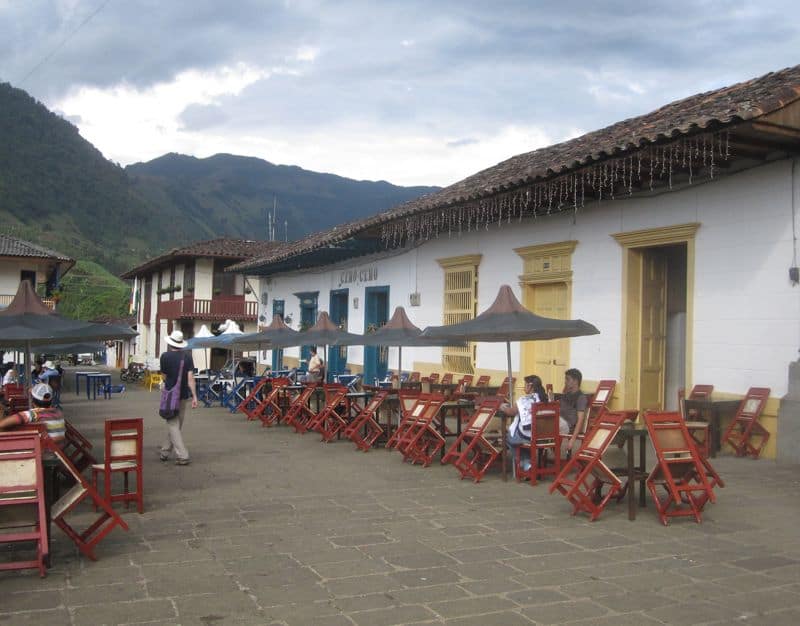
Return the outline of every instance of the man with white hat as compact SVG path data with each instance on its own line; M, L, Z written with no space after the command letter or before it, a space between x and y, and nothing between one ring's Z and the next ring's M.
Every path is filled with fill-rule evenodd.
M0 419L0 430L6 430L30 423L45 423L48 434L59 446L63 444L65 436L65 420L61 411L51 405L54 395L51 387L45 383L36 383L31 390L32 408L11 415Z
M160 459L165 462L169 460L171 452L175 451L175 465L187 465L191 462L182 437L182 427L187 406L191 397L191 409L197 408L198 404L192 354L190 350L185 350L187 344L181 330L174 330L166 339L167 351L160 355L160 371L165 377L165 388L170 389L177 384L181 385L180 396L181 400L178 416L166 420L168 430L166 439L160 449Z

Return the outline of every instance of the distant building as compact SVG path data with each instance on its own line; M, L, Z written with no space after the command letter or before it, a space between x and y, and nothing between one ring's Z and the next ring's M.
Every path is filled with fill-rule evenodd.
M137 309L136 318L138 334L136 358L153 361L166 347L165 338L175 329L181 330L186 338L191 338L204 323L214 332L226 319L234 319L245 332L257 331L259 314L258 285L250 282L245 275L224 272L229 265L272 253L286 245L280 242L220 238L194 243L168 251L124 273L121 277L135 281L134 296ZM217 366L224 355L212 354L211 366Z
M8 235L0 234L0 308L6 308L16 293L21 280L28 280L37 292L43 295L45 304L54 309L58 299L58 294L61 278L75 265L75 260L57 251Z
M105 365L114 368L118 368L127 367L129 359L135 355L139 337L135 336L124 340L117 340L106 342L105 359ZM136 330L137 321L136 316L128 316L122 317L107 315L102 315L90 320L91 322L109 324L117 326L130 327Z
M333 320L354 333L384 324L398 304L407 307L411 321L421 327L468 320L489 306L502 283L509 283L525 306L545 317L585 319L600 328L599 336L512 344L511 357L519 388L523 375L535 373L559 390L568 366L583 370L585 390L592 391L601 378L618 380L612 406L620 408L675 409L678 389L713 383L715 398L741 398L751 386L772 388L761 423L773 433L764 455L774 457L778 443L800 460L800 416L777 412L800 347L800 307L796 233L800 228L800 65L725 88L693 96L573 139L513 157L439 191L362 220L317 233L262 258L237 264L232 270L261 276L261 293L280 314L301 324L314 320L318 311L328 309ZM505 345L479 343L464 347L414 348L403 352L406 369L491 375L497 385L506 373ZM368 382L397 367L397 349L354 346L335 350L330 358L330 371L363 371ZM280 356L281 364L295 365L302 355L293 347Z

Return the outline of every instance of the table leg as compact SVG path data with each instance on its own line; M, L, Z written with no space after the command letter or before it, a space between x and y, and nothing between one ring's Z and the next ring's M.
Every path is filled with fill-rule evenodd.
M709 426L709 431L708 435L710 439L709 451L711 458L716 458L717 454L721 448L721 442L720 427L721 417L718 409L713 408L708 416Z
M508 479L507 464L507 437L506 418L505 414L501 414L501 452L500 454L502 466L502 480L506 483Z
M646 462L646 433L639 434L639 444L640 448L639 455L640 456L639 463L640 478L639 481L639 507L646 507L646 479L647 475Z
M627 457L627 489L628 511L628 518L632 521L636 519L636 510L634 493L636 484L635 477L633 441L635 437L631 436L626 437Z

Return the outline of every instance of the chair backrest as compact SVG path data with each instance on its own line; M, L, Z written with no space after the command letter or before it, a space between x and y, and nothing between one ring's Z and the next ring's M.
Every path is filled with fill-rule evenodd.
M449 385L453 383L454 374L449 372L447 372L442 376L440 381L439 382L440 384L445 385Z
M502 403L502 399L498 397L487 397L482 399L475 409L465 430L474 436L478 435L484 431L497 412Z
M43 498L43 488L44 484L41 457L41 438L39 433L32 430L6 432L0 433L0 506L13 504L18 500L31 498L39 496Z
M742 401L735 417L734 420L754 420L758 418L763 410L769 397L771 388L763 388L751 387Z
M440 377L439 373L435 372L433 372L426 378L428 378L428 382L433 383L438 383Z
M464 389L468 386L472 385L474 377L474 375L466 374L461 377L457 384L460 389Z
M481 387L488 386L488 385L490 381L490 376L488 375L480 375L474 385L476 387Z
M714 389L714 385L697 384L699 385L694 385L688 397L689 400L706 400L710 399Z
M560 433L560 403L556 402L550 403L538 402L531 405L531 437L532 441L543 439L551 439L559 437Z
M611 399L616 385L616 380L606 379L600 381L593 396L591 404L591 410L598 410L607 406Z
M684 421L679 412L661 412L649 411L644 413L644 418L650 437L651 442L658 458L665 459L690 458L697 455L695 446Z
M278 377L270 379L270 383L272 388L281 387L287 386L291 384L291 379L287 377Z
M421 375L419 371L413 371L409 374L408 381L409 382L419 382L420 380Z
M380 406L387 396L388 396L389 392L385 390L376 392L365 406L364 411L365 411L371 414L375 412Z
M623 412L612 412L605 410L595 423L593 427L587 434L576 456L582 459L588 460L600 458L617 434L623 423L627 418L627 414Z
M10 383L3 386L4 394L7 398L10 395L25 395L24 385L14 383Z
M347 388L343 385L336 383L326 384L324 386L325 399L326 405L337 399L341 400L347 392Z
M109 419L105 421L105 450L104 465L108 466L113 463L130 462L141 464L142 460L143 430L143 418L127 418L125 419Z
M505 397L509 395L510 386L514 386L516 379L515 377L510 378L506 376L497 392L497 396Z
M400 405L401 415L404 417L412 410L421 395L419 391L415 390L400 390L398 394Z

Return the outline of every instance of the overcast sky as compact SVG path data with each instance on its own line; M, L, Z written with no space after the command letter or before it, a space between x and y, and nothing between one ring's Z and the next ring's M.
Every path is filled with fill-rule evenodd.
M105 156L124 165L175 152L203 157L224 151L359 179L384 179L394 183L447 185L507 158L654 109L670 101L800 63L800 26L796 2L750 1L536 1L407 0L403 1L229 0L0 0L0 80L20 87L74 123Z

